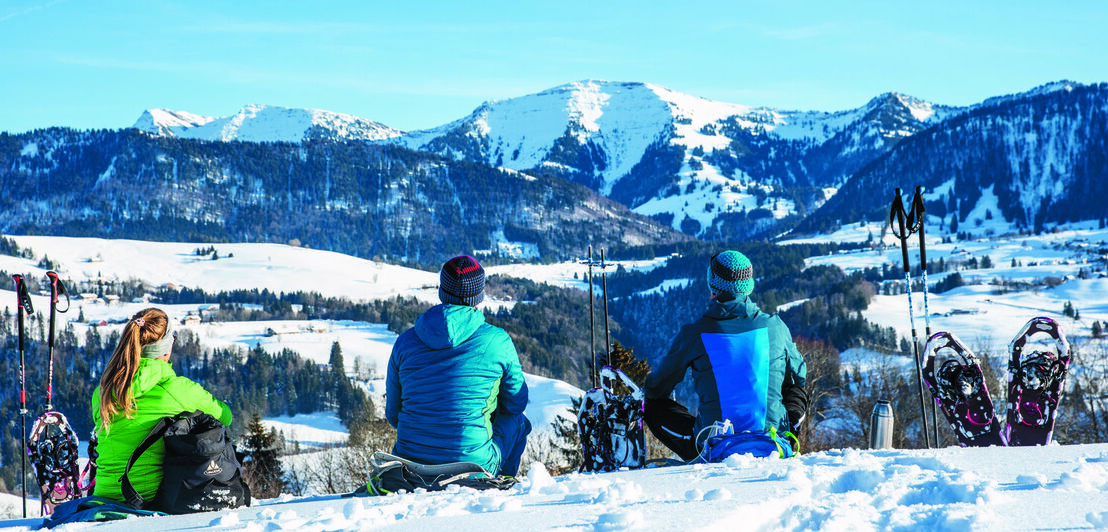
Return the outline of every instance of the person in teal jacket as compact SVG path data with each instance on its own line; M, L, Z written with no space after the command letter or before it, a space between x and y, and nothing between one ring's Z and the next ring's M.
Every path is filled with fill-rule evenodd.
M185 377L177 376L169 362L174 340L167 315L161 309L151 308L136 313L124 328L120 340L103 373L100 384L93 393L91 405L99 456L94 495L125 502L121 489L120 479L132 454L161 418L187 411L199 410L212 415L225 425L231 425L232 415L227 405L215 398L201 386ZM165 444L159 439L136 462L128 474L133 486L144 499L153 500L161 482Z
M685 460L697 458L710 431L702 429L729 419L735 433L762 432L776 436L779 449L789 446L781 455L788 456L797 450L795 436L789 441L784 438L798 428L807 411L808 396L805 390L806 363L794 344L789 329L778 316L765 314L748 298L754 287L753 268L748 258L738 251L725 251L710 258L707 276L710 289L710 305L701 318L680 329L666 355L647 377L645 385L645 421L656 437ZM699 403L696 415L669 397L691 368Z
M528 391L514 344L506 332L485 322L483 313L474 307L484 299L485 272L472 256L464 255L447 260L440 272L439 298L441 302L418 317L413 327L399 336L390 355L386 384L386 418L398 432L393 454L419 463L432 464L466 461L477 463L491 473L512 476L516 475L531 426L524 414L528 399Z

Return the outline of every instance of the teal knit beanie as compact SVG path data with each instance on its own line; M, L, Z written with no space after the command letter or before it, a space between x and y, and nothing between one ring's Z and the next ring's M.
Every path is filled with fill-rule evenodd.
M710 260L708 271L708 283L711 290L716 293L728 293L735 296L742 295L749 295L753 290L754 285L752 265L748 258L740 252L729 250L714 255Z

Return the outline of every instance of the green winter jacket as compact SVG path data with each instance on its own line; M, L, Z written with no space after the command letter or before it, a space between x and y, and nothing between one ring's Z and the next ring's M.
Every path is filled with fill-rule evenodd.
M96 425L97 449L99 455L94 495L124 501L120 481L127 463L134 451L161 418L187 411L199 410L212 415L225 425L230 425L232 421L231 411L224 403L216 399L200 385L185 377L178 377L169 363L160 360L143 358L131 384L136 405L132 419L118 415L113 419L109 430L105 430L100 419L100 387L94 391L91 404L93 419ZM159 440L142 455L132 468L129 477L137 492L146 500L153 500L162 479L162 465L165 449L163 442Z

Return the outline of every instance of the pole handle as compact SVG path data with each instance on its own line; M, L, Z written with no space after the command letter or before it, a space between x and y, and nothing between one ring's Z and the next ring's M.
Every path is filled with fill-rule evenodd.
M15 273L12 277L15 283L17 298L17 305L21 308L28 314L34 314L33 306L25 280L23 276Z
M892 227L894 234L901 242L902 260L905 273L909 273L910 269L907 245L907 239L909 234L906 230L906 215L901 196L902 191L899 187L895 189L894 197L890 209L890 226ZM896 224L893 224L894 217Z
M925 232L924 228L926 210L923 197L924 186L917 186L915 192L912 203L912 207L909 215L909 219L913 225L912 232L917 232L919 236L921 269L926 270L927 266L925 240Z
M56 309L57 312L64 313L69 310L71 303L68 291L65 286L61 281L57 273L53 271L49 271L45 274L51 279L51 303L54 308L59 301L58 295L65 295L67 302L66 309Z

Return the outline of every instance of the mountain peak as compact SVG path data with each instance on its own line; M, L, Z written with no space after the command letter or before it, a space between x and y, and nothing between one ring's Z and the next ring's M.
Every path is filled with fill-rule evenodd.
M259 104L249 104L244 106L234 115L223 117L212 117L165 109L149 109L143 112L133 127L151 134L214 141L269 141L298 142L315 139L350 140L380 140L398 136L404 133L387 126L351 115L322 110L289 108Z
M880 94L873 98L863 107L868 118L875 118L882 115L887 116L901 116L907 119L909 114L911 119L923 123L931 122L933 118L937 118L935 113L943 107L937 106L928 101L909 95L893 91Z

